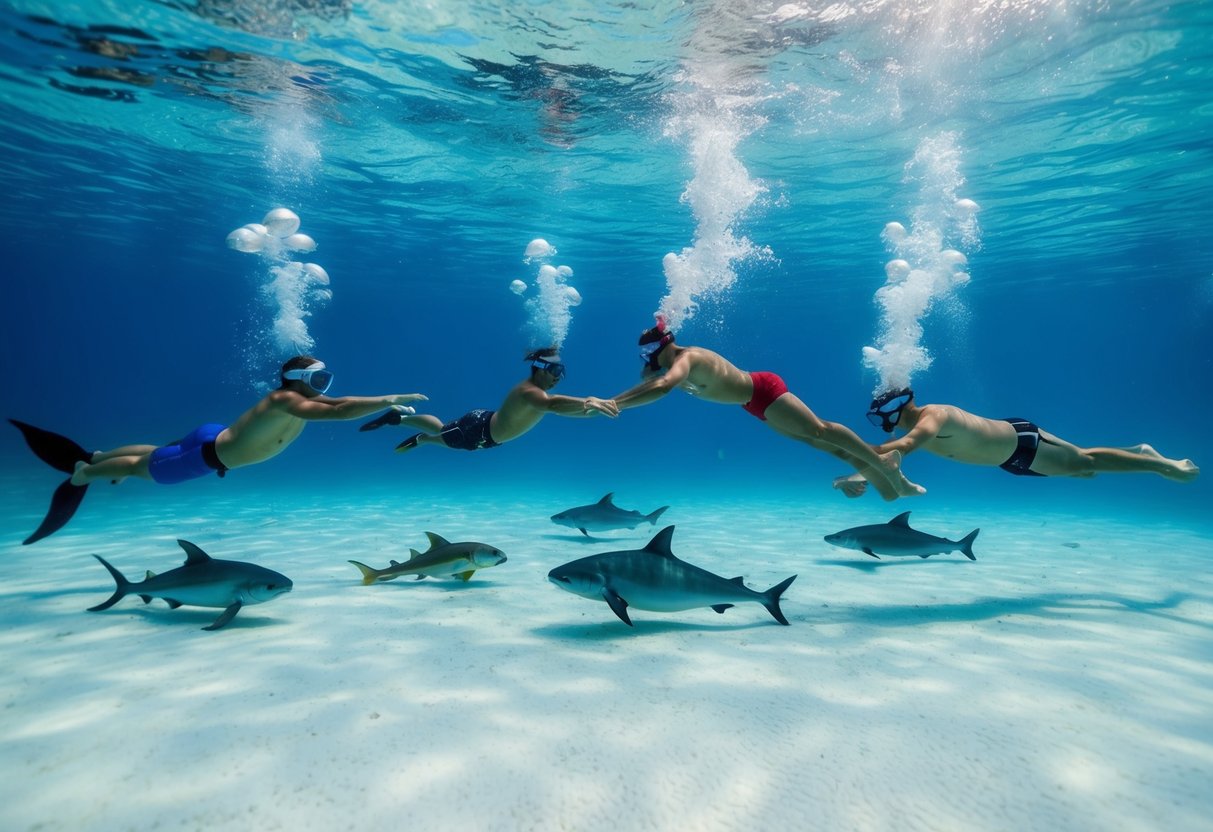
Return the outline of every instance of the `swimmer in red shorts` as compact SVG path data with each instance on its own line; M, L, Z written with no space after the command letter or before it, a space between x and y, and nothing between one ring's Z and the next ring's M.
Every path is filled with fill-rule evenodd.
M674 335L659 316L657 325L641 334L639 341L641 359L645 362L645 381L613 398L620 410L652 403L677 388L708 401L739 405L783 435L829 453L847 462L887 500L925 493L925 489L910 482L900 470L900 452L879 454L846 426L820 419L799 398L792 394L779 376L769 372L746 373L716 353L700 347L684 347L674 343Z

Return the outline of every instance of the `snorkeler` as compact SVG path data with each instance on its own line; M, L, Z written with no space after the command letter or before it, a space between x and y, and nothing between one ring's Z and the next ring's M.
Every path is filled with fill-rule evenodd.
M745 410L783 435L829 453L848 462L872 482L886 500L926 493L925 489L909 481L900 470L900 454L893 452L878 454L846 426L820 419L800 399L790 392L781 378L772 372L743 372L717 353L698 347L684 347L676 344L674 334L667 329L663 318L659 316L656 326L644 331L639 339L644 381L614 398L620 410L651 403L677 388L712 402L741 405Z
M975 415L952 405L931 404L917 405L911 388L885 392L872 401L867 416L871 423L891 434L896 427L908 432L877 447L879 451L899 451L904 455L920 449L970 464L997 466L1017 476L1058 476L1091 477L1098 473L1123 472L1153 473L1180 482L1192 481L1200 472L1190 459L1176 460L1165 458L1148 444L1124 448L1095 447L1082 448L1065 441L1020 418L992 419ZM862 496L866 487L865 478L859 474L835 478L834 486L850 497Z
M48 513L37 530L22 543L29 544L46 537L65 525L76 511L89 484L102 478L117 483L130 476L146 478L161 484L173 484L215 473L222 477L230 469L258 463L278 455L300 435L308 421L359 419L387 405L398 406L428 398L421 394L398 394L370 397L347 397L331 398L324 395L332 384L334 374L321 362L309 356L296 356L281 366L280 387L270 392L229 426L206 423L178 441L162 446L130 445L103 452L88 452L68 438L15 420L9 420L21 430L32 451L47 464L70 475L55 491Z
M523 359L531 364L530 375L511 390L497 411L476 409L446 424L433 415L416 415L394 408L360 427L361 431L373 430L386 425L403 425L422 430L396 446L396 452L406 452L420 445L433 444L470 451L493 447L514 439L530 430L548 413L572 417L594 416L599 413L612 417L618 416L618 409L614 403L593 397L581 398L547 393L564 377L565 367L554 348L545 348L528 353Z

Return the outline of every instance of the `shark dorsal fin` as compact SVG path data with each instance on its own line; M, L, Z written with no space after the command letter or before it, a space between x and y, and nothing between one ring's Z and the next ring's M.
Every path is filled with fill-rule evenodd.
M889 521L888 525L909 528L909 524L908 519L911 513L909 510L898 515Z
M155 577L157 575L151 570L147 570L145 576L145 580L149 580Z
M675 526L671 525L666 527L656 534L644 548L643 550L650 553L668 557L674 557L671 548L671 541Z
M448 540L437 534L432 532L425 532L430 542L430 549L426 551L435 549L442 546L451 545Z
M598 505L613 505L613 492L610 492L598 501Z
M410 549L410 561L420 557L422 554L415 549ZM395 564L395 561L392 562Z
M186 553L186 557L185 566L205 564L211 560L210 556L197 546L191 542L178 538L177 542Z

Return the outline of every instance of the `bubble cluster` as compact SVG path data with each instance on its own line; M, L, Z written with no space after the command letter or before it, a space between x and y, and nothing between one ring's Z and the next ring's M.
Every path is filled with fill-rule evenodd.
M571 324L571 308L581 304L582 298L578 290L566 282L573 276L573 270L566 265L554 266L546 261L555 256L558 250L542 238L536 238L529 243L525 250L524 263L538 265L534 281L536 291L525 301L528 317L526 328L528 337L533 347L552 346L561 349ZM509 284L510 291L519 296L526 294L530 287L524 280L516 279Z
M977 248L980 242L976 216L980 208L974 200L955 196L962 182L955 134L947 133L921 142L913 160L907 166L907 179L919 185L919 204L913 209L910 230L898 221L888 222L880 235L893 256L885 265L886 282L874 295L881 312L880 332L875 346L864 346L862 353L864 366L875 371L878 377L875 393L911 386L913 374L927 369L933 361L923 344L923 320L937 302L950 297L970 280L967 255L946 243L950 237L966 247Z
M291 260L294 254L314 251L318 246L313 238L299 231L301 221L296 213L284 207L277 207L268 212L259 223L250 223L234 230L226 238L227 245L234 250L261 256L267 261L267 269L261 291L275 313L270 335L278 352L309 352L315 344L309 333L306 322L316 304L328 302L332 297L329 275L319 264Z

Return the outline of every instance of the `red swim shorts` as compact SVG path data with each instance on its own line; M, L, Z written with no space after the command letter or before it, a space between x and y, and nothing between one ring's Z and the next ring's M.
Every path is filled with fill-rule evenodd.
M755 372L750 374L753 385L753 392L751 400L742 406L747 412L764 421L767 408L777 399L788 391L786 384L778 374L767 372Z

